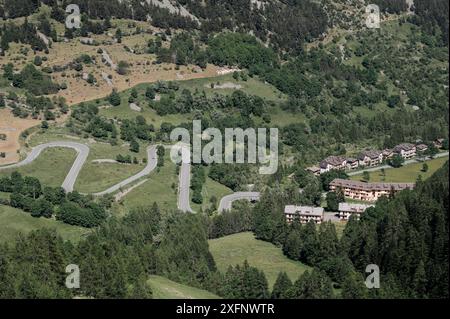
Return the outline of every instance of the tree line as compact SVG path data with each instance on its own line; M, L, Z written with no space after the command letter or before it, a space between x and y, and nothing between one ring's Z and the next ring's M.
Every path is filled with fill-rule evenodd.
M249 216L244 207L215 218L160 210L156 204L151 207L135 209L121 219L110 218L78 243L64 242L54 231L40 230L25 236L19 236L14 243L0 246L0 298L70 298L77 296L100 298L151 298L152 292L147 280L149 275L161 275L178 282L207 290L227 298L298 298L302 299L349 298L446 298L448 294L448 163L427 181L419 183L415 190L402 192L394 198L381 200L358 221L352 217L339 240L333 224L325 223L317 227L312 223L302 225L297 222L287 226L281 210L283 197L272 194L263 197ZM233 265L224 273L218 272L213 257L209 251L207 239L252 227L258 238L281 245L285 254L290 258L312 265L313 269L306 272L293 282L285 273L280 273L273 288L269 289L264 273L246 262L241 265ZM82 275L80 290L69 290L64 287L65 267L69 264L78 264ZM364 284L365 267L369 264L377 264L381 271L381 288L369 291ZM26 182L28 192L33 191L32 183ZM335 294L334 288L340 288L340 294ZM237 228L235 222L242 224Z
M67 224L90 228L96 227L106 220L108 214L106 210L107 205L101 202L96 202L91 198L80 194L76 192L67 193L61 188L46 187L41 184L40 180L34 177L24 176L17 172L13 172L9 177L4 177L0 178L0 192L10 193L9 200L3 200L2 204L17 208L29 213L34 217L52 218L53 217Z

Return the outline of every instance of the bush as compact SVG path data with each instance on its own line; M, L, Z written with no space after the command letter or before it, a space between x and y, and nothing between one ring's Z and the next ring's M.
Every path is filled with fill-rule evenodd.
M119 94L118 94L116 90L113 90L111 94L108 99L111 104L111 105L115 106L119 106L121 103L121 98Z
M39 56L35 56L34 61L33 60L34 65L39 66L43 65L42 64L42 58Z

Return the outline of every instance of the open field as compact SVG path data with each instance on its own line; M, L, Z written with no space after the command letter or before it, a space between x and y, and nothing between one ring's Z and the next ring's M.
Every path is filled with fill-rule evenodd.
M256 78L249 78L248 81L237 81L230 74L226 75L183 81L177 81L180 87L178 93L184 89L188 89L192 92L198 91L203 92L208 96L212 96L215 94L223 94L225 95L232 94L237 88L221 89L212 89L211 84L225 83L232 86L241 87L240 90L249 94L256 95L271 101L278 102L285 98L278 90L269 84L263 82ZM138 115L143 116L148 122L160 128L161 123L166 122L176 125L193 120L193 114L171 114L161 117L154 110L148 106L149 102L144 98L146 89L150 84L146 83L135 86L134 89L138 92L139 96L136 102L141 108L142 112L137 112L130 109L128 101L131 91L128 90L121 93L122 101L120 106L101 109L100 114L109 118L133 119ZM278 109L271 110L270 114L275 116L275 124L283 124L287 122L291 123L295 121L296 117L289 114ZM110 104L105 100L98 101L100 106Z
M193 92L197 91L201 92L204 91L207 96L212 96L215 94L222 94L229 95L238 89L248 94L259 96L270 101L280 102L286 98L280 91L270 84L266 83L255 76L254 78L248 77L247 81L240 80L238 81L234 79L232 74L228 74L221 76L217 76L213 78L206 78L184 81L180 81L180 90L187 89L191 90Z
M148 106L148 102L140 102L139 104L142 110L141 112L132 111L129 106L127 102L128 99L122 98L122 104L119 106L100 110L100 114L108 118L131 119L135 119L139 115L143 116L146 119L147 123L151 124L158 128L165 122L170 123L174 125L178 125L182 123L194 120L192 114L172 114L163 116L159 116L156 112Z
M6 206L0 205L0 243L11 242L20 232L25 234L31 231L43 228L50 228L54 229L66 240L76 242L81 239L84 235L88 234L89 230L79 227L68 225L52 219L39 218L35 218L26 212Z
M70 141L85 144L89 146L90 150L89 156L85 164L82 169L75 185L75 190L85 193L93 193L103 191L112 186L141 171L145 166L142 159L147 158L147 154L146 150L147 146L141 145L139 153L130 153L128 145L119 145L113 146L106 143L96 142L91 139L84 139L75 136L71 136L67 128L63 127L52 127L46 131L40 131L33 135L29 142L32 147L45 143L57 141ZM139 160L140 164L98 163L92 161L99 160L110 159L115 160L118 154L126 155L129 154ZM71 160L70 165L74 162ZM61 177L64 179L65 175Z
M203 204L196 204L191 201L191 207L195 212L199 212L201 207L204 210L211 206L211 198L215 197L217 200L217 205L224 196L229 195L233 193L233 191L227 187L215 181L208 177L206 177L206 181L203 186L202 192L203 200ZM190 195L193 196L193 192L191 189ZM207 172L204 173L207 175Z
M291 260L284 256L281 250L272 244L267 242L256 240L251 232L246 232L208 241L209 242L210 250L216 262L218 268L221 272L225 272L230 265L234 266L248 260L250 265L264 271L268 281L270 289L273 286L279 273L283 271L287 273L291 280L295 281L304 271L309 269L309 267L299 262Z
M307 121L306 116L302 113L297 112L295 113L285 111L278 107L271 107L268 113L269 113L271 120L270 125L275 126L284 127L289 125L292 124L307 123Z
M0 165L9 164L19 161L20 157L18 152L20 148L19 138L21 133L25 130L32 127L40 124L40 120L26 119L22 119L13 116L10 110L6 108L0 108L0 134L5 134L7 137L6 141L0 140L0 152L6 152L6 158L0 158Z
M416 182L419 176L424 180L431 176L449 160L448 156L447 157L439 158L428 161L425 162L429 167L428 172L423 172L422 169L424 163L416 163L407 165L400 168L393 168L385 170L386 176L384 177L380 171L370 173L370 182L388 182L411 183ZM362 174L360 175L356 175L351 177L352 180L362 180Z
M10 193L0 192L0 199L9 199L10 197Z
M120 214L126 214L127 211L134 208L142 206L150 206L156 202L160 208L169 209L177 209L177 198L178 176L176 172L176 166L170 159L170 155L166 154L164 166L151 173L148 180L142 185L133 190L122 199L115 207L116 212Z
M103 191L112 186L141 171L145 166L142 159L147 158L146 150L146 146L141 145L139 154L130 152L128 146L112 146L108 144L98 143L89 144L90 148L90 151L88 159L85 164L75 185L75 189L84 193L93 193ZM137 157L140 164L103 163L99 164L93 163L94 160L103 159L115 159L118 154L126 155L130 153L132 157Z
M158 276L150 276L148 283L152 289L154 299L220 299L220 297L211 293L207 291L192 287L180 284L172 281L166 278Z
M39 157L35 161L28 165L18 168L14 168L0 171L0 176L9 176L12 172L16 171L20 172L23 176L29 176L38 178L44 186L60 187L64 181L76 157L76 153L75 150L64 148L51 148L43 151Z

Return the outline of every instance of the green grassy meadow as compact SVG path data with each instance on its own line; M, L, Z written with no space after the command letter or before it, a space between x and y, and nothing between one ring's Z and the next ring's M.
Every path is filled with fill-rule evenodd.
M176 172L176 166L170 159L170 155L166 154L164 165L163 167L158 168L149 175L149 180L126 195L120 203L115 206L115 210L120 214L126 213L129 210L142 206L149 206L156 202L161 209L177 209L177 198L178 176Z
M198 213L201 207L204 210L211 206L211 198L215 197L217 200L217 206L221 199L225 196L229 195L233 193L233 191L227 187L215 181L208 177L207 178L202 190L203 202L202 204L196 204L191 201L191 208ZM193 192L191 189L190 195L193 196Z
M264 272L268 281L270 289L275 282L279 272L286 272L292 281L296 281L304 271L311 268L299 262L291 260L284 256L281 249L267 242L256 240L253 234L249 232L246 232L208 241L209 242L210 250L216 262L218 269L222 272L226 272L229 265L234 266L238 264L242 264L246 259L251 266L256 267Z
M261 81L257 77L253 78L249 77L247 81L236 81L231 74L210 78L197 79L184 81L175 81L180 86L179 93L184 89L188 89L192 92L204 92L209 98L217 94L230 95L237 89L233 88L221 89L217 88L212 88L212 85L229 84L241 86L240 90L248 94L260 96L268 101L279 102L284 100L285 96L274 87ZM121 91L122 102L119 106L101 109L100 114L108 118L133 119L138 115L143 116L147 121L156 127L160 127L163 121L175 125L191 121L195 118L193 114L172 114L161 117L153 109L148 106L148 102L145 98L145 91L148 86L153 84L141 84L134 87L139 95L137 102L142 108L141 112L132 111L129 107L128 99L132 90ZM277 109L276 112L270 112L277 115L280 120L275 121L282 123L293 116ZM98 105L100 106L109 104L105 98L97 101Z
M211 293L207 291L192 287L180 284L172 281L166 278L158 276L150 276L148 282L153 292L153 298L156 299L220 299L220 297Z
M248 81L238 80L238 81L233 78L232 74L226 74L228 75L219 76L212 78L197 79L185 81L179 81L180 86L180 90L184 89L188 89L194 92L197 91L201 92L204 91L207 96L212 96L217 93L219 94L230 95L237 89L233 88L229 88L225 89L221 88L212 88L212 86L227 84L231 84L240 86L239 90L251 95L256 95L267 100L278 102L284 100L286 97L280 91L270 84L264 82L257 77L248 77Z
M93 193L103 191L110 187L143 170L146 164L143 163L143 158L147 159L146 146L141 145L139 154L130 152L128 146L111 146L110 144L96 143L90 145L90 151L89 156L83 168L75 185L75 190L85 193ZM94 160L103 159L115 159L118 154L126 155L130 154L132 157L137 157L139 164L100 163L93 163Z
M64 180L71 168L76 157L76 151L65 148L52 148L44 150L36 160L30 164L19 168L14 168L0 171L0 176L8 176L15 171L19 172L24 176L29 176L38 178L44 186L58 187L61 186Z
M440 158L434 159L426 162L429 167L427 172L422 172L423 164L425 163L416 163L407 165L400 168L393 168L385 170L386 176L382 175L381 171L371 172L370 175L370 182L387 182L410 183L415 183L420 175L424 181L431 176L449 160L448 156ZM362 180L362 174L360 175L356 175L351 177L352 180Z
M61 235L63 239L75 242L79 241L82 237L88 234L89 230L79 227L69 225L52 219L38 218L34 218L29 214L20 210L7 206L0 205L0 243L7 243L13 241L19 233L26 234L34 230L37 230L43 228L47 228L56 229L59 235Z

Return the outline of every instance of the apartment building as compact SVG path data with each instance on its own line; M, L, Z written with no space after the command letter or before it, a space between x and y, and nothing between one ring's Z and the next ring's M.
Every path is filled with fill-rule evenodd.
M321 174L334 170L345 170L347 166L347 161L345 158L338 156L331 156L323 160L320 164L320 170Z
M352 215L356 215L358 219L360 218L361 214L363 214L368 208L373 207L375 206L373 205L360 204L348 203L340 203L339 206L339 215L340 219L345 221L349 220Z
M373 150L367 150L363 152L358 156L359 164L360 166L369 167L377 166L383 163L383 154L381 151Z
M355 158L347 158L347 169L352 170L357 169L359 166L359 160Z
M366 183L358 181L354 181L341 179L334 179L330 184L330 190L333 191L340 189L344 192L345 197L355 200L365 201L369 202L373 202L377 201L380 197L384 196L388 196L407 189L413 189L416 185L412 183Z
M435 139L437 140L433 142L435 143L433 143L436 148L441 149L442 149L444 145L445 139L441 138L437 139Z
M394 153L398 154L399 155L405 159L410 159L416 156L417 154L417 149L415 145L408 143L402 143L404 144L397 145L394 149Z
M416 149L417 153L420 153L418 154L426 152L428 150L428 146L425 144L420 144L416 146Z
M324 209L321 207L297 206L293 205L289 205L285 207L285 212L286 219L288 223L292 223L296 218L303 224L309 223L307 222L312 221L318 224L322 224L324 217Z
M392 149L385 149L385 151L384 149L382 153L383 157L383 160L386 160L392 158L394 154L394 150Z
M321 168L316 166L311 166L313 167L309 167L305 170L309 172L310 172L316 176L319 176L321 173Z

